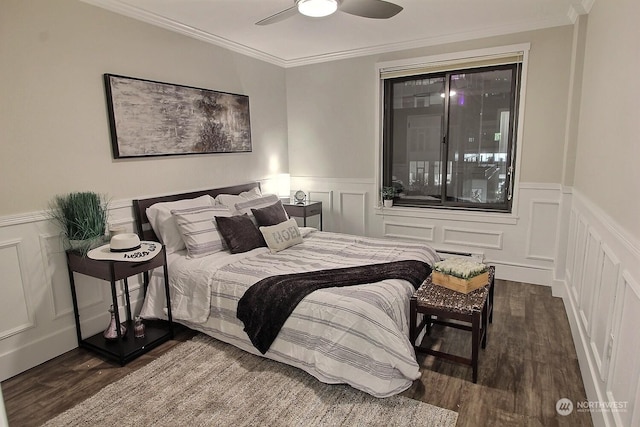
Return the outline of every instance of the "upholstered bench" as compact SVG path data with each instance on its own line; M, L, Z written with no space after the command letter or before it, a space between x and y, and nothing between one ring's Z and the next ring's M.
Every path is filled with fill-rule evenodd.
M430 275L410 299L410 340L416 351L464 364L471 365L473 382L477 383L479 347L485 348L487 340L487 329L493 318L493 301L495 268L491 265L487 285L465 294L432 283ZM426 333L429 334L432 324L438 324L464 330L471 331L472 345L472 351L471 358L466 358L458 355L447 353L418 345L416 347L415 342L423 328L427 328ZM423 318L419 326L417 322L418 313L423 314Z

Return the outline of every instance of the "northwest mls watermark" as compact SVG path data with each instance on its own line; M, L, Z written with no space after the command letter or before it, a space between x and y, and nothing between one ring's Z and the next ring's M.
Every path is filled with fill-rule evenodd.
M577 412L627 412L628 401L613 401L609 402L595 401L586 401L588 400L574 402L567 398L561 398L556 403L556 410L559 415L566 416L570 415L574 410Z

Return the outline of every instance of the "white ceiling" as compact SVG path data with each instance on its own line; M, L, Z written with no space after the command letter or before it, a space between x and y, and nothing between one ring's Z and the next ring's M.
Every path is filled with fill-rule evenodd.
M390 0L404 8L397 16L385 20L368 19L339 12L324 18L311 18L300 15L266 26L256 26L255 22L294 5L294 0L81 0L88 3L255 57L285 67L423 46L570 24L574 23L577 15L588 12L594 0Z

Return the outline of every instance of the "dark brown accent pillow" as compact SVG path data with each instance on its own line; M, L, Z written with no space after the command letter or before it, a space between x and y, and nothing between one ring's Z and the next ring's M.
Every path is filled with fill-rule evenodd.
M215 217L218 229L226 243L231 253L242 253L260 247L267 247L266 243L261 233L247 214L242 215L237 215L229 217Z
M277 202L264 208L252 209L251 210L257 222L258 226L270 226L279 224L289 219L283 206L281 201L279 199Z

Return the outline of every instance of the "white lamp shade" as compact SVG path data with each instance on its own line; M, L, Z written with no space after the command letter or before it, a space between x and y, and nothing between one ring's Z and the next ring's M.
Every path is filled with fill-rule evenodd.
M330 15L337 10L338 5L336 0L300 0L298 3L298 8L299 12L306 16L315 17L322 17Z

